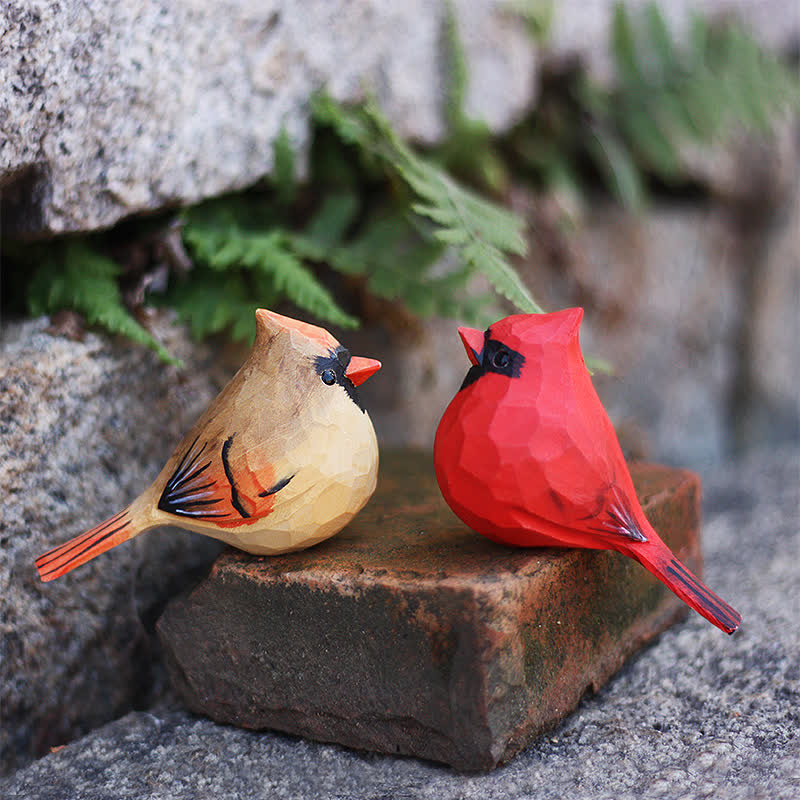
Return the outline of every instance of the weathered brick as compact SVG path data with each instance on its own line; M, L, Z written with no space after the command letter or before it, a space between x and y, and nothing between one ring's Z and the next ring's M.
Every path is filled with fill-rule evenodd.
M229 549L219 558L208 577L191 592L172 601L158 625L174 685L191 709L222 722L258 729L271 728L364 749L409 754L444 762L463 770L489 769L510 758L534 737L574 709L586 689L596 690L637 650L686 613L687 607L637 563L613 552L542 549L513 549L494 544L465 528L452 514L439 495L429 454L403 452L384 455L378 491L367 507L341 534L307 551L262 559ZM701 575L699 539L699 480L693 473L652 465L633 465L632 473L644 510L663 538L691 569Z

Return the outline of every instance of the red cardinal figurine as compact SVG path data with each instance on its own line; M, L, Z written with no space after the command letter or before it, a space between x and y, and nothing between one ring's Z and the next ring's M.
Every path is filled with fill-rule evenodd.
M580 350L578 332L584 310L576 308L550 314L517 315L504 318L484 332L463 328L458 330L473 366L443 416L435 438L434 461L441 492L452 509L469 527L493 540L510 545L576 547L616 550L637 560L697 612L730 635L739 627L741 615L707 588L681 564L649 524L639 504L615 431L594 389Z
M356 387L381 367L379 361L352 356L324 329L261 309L256 312L257 335L249 358L178 446L154 483L127 508L92 529L39 557L35 564L43 581L51 581L116 545L158 525L173 525L212 536L253 554L273 554L304 548L335 534L362 508L375 489L378 463L377 440L369 417L360 403Z

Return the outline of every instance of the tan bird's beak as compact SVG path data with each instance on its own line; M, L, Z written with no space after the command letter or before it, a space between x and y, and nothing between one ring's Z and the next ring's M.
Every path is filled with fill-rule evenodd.
M352 356L345 372L346 375L352 382L356 386L360 385L381 368L381 362L377 360L363 357Z

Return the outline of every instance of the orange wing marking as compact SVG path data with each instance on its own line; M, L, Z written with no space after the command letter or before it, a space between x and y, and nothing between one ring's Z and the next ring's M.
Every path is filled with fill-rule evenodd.
M278 481L265 490L262 482L273 479L272 470L263 469L257 474L231 460L231 449L236 435L232 434L222 444L218 463L209 453L205 444L199 447L197 438L183 457L167 483L158 505L161 510L186 518L217 523L221 527L233 527L246 524L268 515L274 508L274 496L292 480L293 475Z

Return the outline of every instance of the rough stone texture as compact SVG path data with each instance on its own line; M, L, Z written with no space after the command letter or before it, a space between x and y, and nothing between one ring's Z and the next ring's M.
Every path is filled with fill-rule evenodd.
M244 797L261 800L283 797L313 797L322 800L412 800L625 800L723 797L732 800L795 800L800 776L800 670L800 510L800 448L762 453L704 474L704 548L709 582L744 612L744 626L733 638L725 637L696 615L666 632L596 695L585 698L576 712L545 738L535 741L506 766L487 774L461 775L441 766L412 759L366 754L273 733L256 733L219 725L164 707L130 715L49 756L0 783L0 794L11 800L63 800L66 796L92 800L215 800L220 797Z
M357 100L369 86L403 134L428 141L440 138L444 130L441 108L444 71L442 24L443 0L385 3L378 0L272 0L257 7L242 0L146 0L136 3L108 0L88 4L74 0L7 0L0 9L0 168L5 233L55 233L105 227L130 214L196 200L248 185L271 172L272 141L284 125L294 145L302 150L308 138L308 98L323 85L340 100ZM534 99L537 53L522 24L501 0L454 0L469 70L467 111L500 131ZM601 78L608 74L608 28L614 0L570 0L555 4L549 57L579 52ZM800 34L800 11L782 0L708 0L702 5L708 14L735 12L772 46L784 47ZM672 0L660 3L669 21L682 26L694 1Z
M157 626L174 686L191 710L248 728L273 728L366 749L411 754L448 763L462 770L488 769L511 757L530 739L574 708L588 685L598 689L629 655L687 611L680 601L636 563L617 554L571 550L525 550L496 546L468 530L452 515L439 494L429 454L403 451L384 455L378 490L367 508L340 535L314 549L264 560L230 550L219 558L210 574L187 595L170 602ZM647 514L682 560L694 570L702 568L699 550L699 483L692 473L638 464L633 474Z
M442 34L443 0L421 0L392 4L369 0L277 0L256 4L235 0L100 2L11 0L0 11L0 186L6 183L4 232L61 232L105 227L132 213L187 202L248 185L271 172L272 142L284 125L294 145L302 150L308 137L308 101L313 92L325 86L336 98L353 101L369 87L403 133L426 141L441 137ZM507 127L533 94L534 54L521 24L496 0L458 0L454 2L472 78L466 107L496 128Z
M146 701L150 689L152 653L147 631L164 599L185 583L187 573L211 561L220 548L206 538L175 531L158 531L129 542L53 584L41 584L33 566L35 556L105 518L134 497L154 478L174 445L203 409L216 391L206 349L192 349L181 330L162 320L154 328L172 351L188 360L183 370L161 365L151 351L91 335L79 343L45 333L46 319L5 327L0 355L0 485L2 492L0 583L0 773L9 769Z

